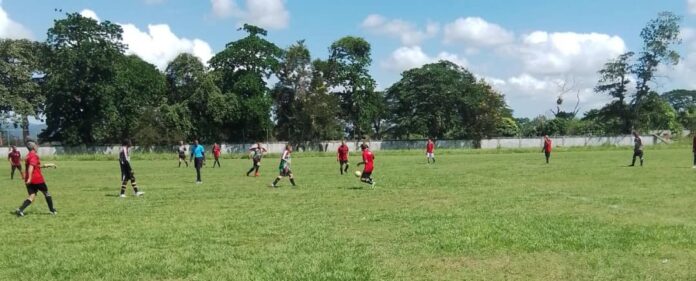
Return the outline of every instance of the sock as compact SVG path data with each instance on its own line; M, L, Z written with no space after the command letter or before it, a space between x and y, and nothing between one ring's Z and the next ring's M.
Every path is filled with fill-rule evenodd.
M339 168L340 174L343 175L344 173L344 168L342 164Z
M255 170L255 167L252 167L251 170L250 168L246 174L248 176L249 176L251 172Z
M178 166L180 169L181 165L181 161L179 161Z
M189 165L187 161L186 161L184 161L187 168Z
M121 193L121 195L125 194L126 189L127 187L126 188L126 183L123 183L121 187L120 195Z
M133 182L131 182L132 187L134 191L134 193L138 193L138 189L137 184L134 180Z
M290 178L290 181L293 186L296 186L294 179L295 178Z
M31 206L32 202L30 200L26 199L23 203L21 207L19 209L22 213L30 204Z
M255 175L258 175L259 171L259 168L261 167L257 166L253 169L255 169Z
M344 171L347 172L349 169L349 164L346 164L345 167Z
M55 211L53 204L52 197L49 195L45 196L45 198L50 212L51 210L51 212Z
M279 182L280 178L276 178L273 183L273 187L274 186Z

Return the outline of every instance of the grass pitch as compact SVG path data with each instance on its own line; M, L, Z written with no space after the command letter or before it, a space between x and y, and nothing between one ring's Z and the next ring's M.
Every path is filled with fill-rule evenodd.
M140 187L147 193L141 199L130 196L124 199L116 198L120 185L117 161L55 160L60 169L46 169L45 175L59 215L51 216L41 195L26 212L27 216L19 219L10 214L26 197L24 185L2 174L0 195L0 280L696 280L696 171L692 170L690 148L646 150L646 167L628 168L631 149L557 152L553 155L551 165L544 164L542 153L485 153L440 151L435 165L427 165L421 152L376 153L375 190L363 184L352 174L359 157L351 156L351 172L340 177L334 156L304 157L298 152L292 166L299 186L293 190L286 178L279 189L268 188L277 171L277 158L265 158L259 179L244 177L251 161L223 158L222 169L204 168L202 185L196 185L194 168L177 168L176 160L133 160L133 164Z

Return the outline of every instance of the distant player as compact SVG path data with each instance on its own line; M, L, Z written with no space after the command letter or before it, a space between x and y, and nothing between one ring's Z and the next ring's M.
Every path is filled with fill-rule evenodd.
M145 193L139 191L137 185L136 181L132 167L130 163L130 152L131 144L130 140L124 140L119 154L119 161L121 173L121 186L119 198L124 198L126 197L125 193L127 188L127 184L130 180L131 185L133 189L134 195L138 197L143 195Z
M262 143L257 143L256 146L250 148L250 153L249 157L252 161L253 164L246 174L248 176L250 176L251 172L254 172L254 176L257 177L259 176L259 171L261 163L261 161L264 155L267 151L261 144Z
M205 160L205 150L203 146L199 144L198 140L195 140L193 146L191 150L191 157L194 163L194 168L195 166L197 176L196 179L196 184L202 184L201 174L201 170L204 164Z
M692 151L694 155L694 161L693 168L696 169L696 135L695 133L693 138L692 145Z
M640 158L640 163L641 167L642 167L644 163L644 159L643 146L642 140L637 132L633 131L634 141L634 152L631 167L635 166L636 158Z
M375 158L373 153L369 150L369 146L366 144L361 144L362 156L362 162L357 164L358 167L364 164L364 168L360 180L365 183L370 184L373 189L377 183L372 179L372 175L374 168L374 160Z
M42 168L47 168L49 167L56 168L55 164L41 164L40 159L36 152L39 145L32 141L27 141L26 146L29 152L25 161L25 166L26 170L25 179L26 187L29 195L27 199L23 202L22 206L15 211L15 214L20 217L24 217L24 210L35 200L37 192L41 191L45 197L50 213L54 215L57 215L57 210L54 208L52 198L49 192L41 171Z
M219 144L218 143L214 143L212 150L213 151L214 161L212 168L214 168L217 163L218 168L219 167L221 167L220 165L219 158L221 154L221 148Z
M15 178L14 177L15 171L18 170L20 174L22 179L24 179L24 175L22 171L21 162L21 153L17 150L16 146L13 145L9 154L8 155L8 162L10 163L11 173L11 179Z
M180 141L180 144L178 148L178 156L179 160L178 167L181 167L182 160L185 164L187 168L188 166L188 162L186 159L187 146L185 145L183 141Z
M349 148L343 140L337 151L337 162L339 162L339 168L341 175L348 172L349 166Z
M291 162L292 147L290 144L286 144L285 149L281 157L279 168L279 174L272 184L272 187L278 187L277 184L283 177L288 177L293 187L296 185L292 171L290 166Z
M432 163L435 164L435 155L434 157L435 144L431 138L429 138L426 144L426 155L428 163L429 165L431 162L432 159Z
M543 140L543 146L542 151L545 155L546 160L546 164L549 164L549 162L552 150L552 140L547 136L549 135L544 135Z

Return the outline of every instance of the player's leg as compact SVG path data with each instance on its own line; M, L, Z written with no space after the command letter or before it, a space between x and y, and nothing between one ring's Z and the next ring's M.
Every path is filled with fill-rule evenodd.
M364 170L360 178L361 182L368 184L372 184L371 172L364 172Z
M632 162L630 166L635 166L636 159L638 156L638 152L636 151L635 150L632 158Z
M260 162L261 161L256 161L254 164L254 172L255 170L254 174L256 178L257 177L259 176Z
M38 193L38 189L35 185L29 184L27 187L28 196L22 204L15 212L17 216L24 216L24 210L31 205L35 199L37 191Z
M123 198L127 196L125 194L127 187L128 180L129 178L127 172L124 166L122 164L121 166L121 185L119 197Z
M432 162L434 165L436 160L434 154L435 153L431 153L430 156L432 160Z
M641 168L643 166L644 162L644 152L642 151L640 151L639 155Z
M16 166L12 165L11 166L11 181L14 177L15 171L16 170Z
M133 172L131 172L130 179L131 185L133 189L134 195L136 196L140 196L144 194L144 192L140 192L138 188L137 182Z
M277 187L277 183L282 179L282 175L279 175L279 177L278 175L274 181L273 180L272 187Z
M289 179L292 185L292 186L296 186L296 185L293 174L291 171L288 171Z
M339 170L341 175L345 174L344 173L344 161L339 161Z
M347 173L349 169L350 164L349 163L348 161L345 161L345 165L344 172Z
M45 184L40 184L38 188L43 194L44 196L50 212L55 215L57 214L57 210L54 207L51 194L48 191L47 185L44 183Z
M179 156L178 161L178 167L180 168L182 163L182 159L181 156Z
M549 164L550 156L550 152L545 152L546 165L547 164Z
M693 159L694 164L693 165L695 169L696 167L696 153L694 153L694 161Z
M198 158L195 158L194 163L197 175L196 177L196 181L197 183L201 183L202 182L201 177L202 159Z

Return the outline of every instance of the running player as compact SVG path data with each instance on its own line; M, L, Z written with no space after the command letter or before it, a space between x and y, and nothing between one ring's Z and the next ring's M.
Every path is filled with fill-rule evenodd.
M124 198L126 197L125 193L127 188L128 181L130 181L135 197L143 196L144 192L139 192L136 181L132 167L130 163L130 152L131 144L130 140L124 140L119 154L119 161L121 173L121 186L119 198Z
M631 167L635 166L636 158L640 158L640 164L642 168L644 161L643 155L644 157L643 149L643 145L642 140L639 135L638 132L634 131L633 133L634 139L634 152Z
M435 160L434 153L435 145L432 139L430 138L429 138L426 144L426 155L428 163L429 165L432 159L432 163L435 164Z
M11 168L11 179L15 178L14 177L15 171L18 169L22 179L24 179L24 175L22 171L21 162L21 153L17 150L16 146L13 145L9 154L8 155L8 160L10 164Z
M220 165L219 158L221 154L221 149L220 145L217 144L219 143L214 143L212 150L213 151L214 161L212 168L214 168L217 163L218 168L219 167L221 167Z
M264 153L268 151L261 145L261 143L257 143L256 146L250 148L250 153L249 158L252 160L253 164L251 168L245 175L250 176L251 172L254 171L255 172L254 176L257 177L259 176L259 170Z
M373 153L369 150L369 146L363 143L361 146L362 154L362 162L358 163L357 166L365 165L360 180L365 183L370 184L373 189L377 183L371 178L374 168L374 160L375 158Z
M346 145L345 141L341 141L341 144L338 149L337 154L337 163L338 161L340 166L339 168L341 175L342 175L348 171L349 167L349 162L348 158L349 154L349 147Z
M281 157L279 168L279 175L272 184L272 187L278 188L277 183L284 177L288 177L293 187L297 186L296 185L293 174L290 167L291 161L292 146L290 144L286 144L285 149Z
M549 162L552 150L552 140L547 136L549 135L544 135L543 140L543 146L542 151L545 155L546 160L546 164L549 164Z
M36 152L39 145L32 141L27 141L26 146L29 152L25 161L25 170L26 168L25 181L29 196L23 203L21 207L16 210L15 214L20 217L24 217L24 210L35 200L37 192L41 191L45 197L50 213L53 215L57 215L57 210L54 208L52 198L49 192L41 171L42 168L47 168L49 167L56 168L55 164L41 164L40 159Z
M203 167L205 160L205 150L203 146L199 144L198 140L195 140L194 143L193 147L191 150L191 157L193 158L197 176L196 180L196 184L202 184L201 175L201 168Z
M180 169L182 161L185 163L186 167L188 167L188 162L186 158L187 147L186 146L184 143L184 141L180 141L180 144L178 148L178 153L179 161L178 166Z

